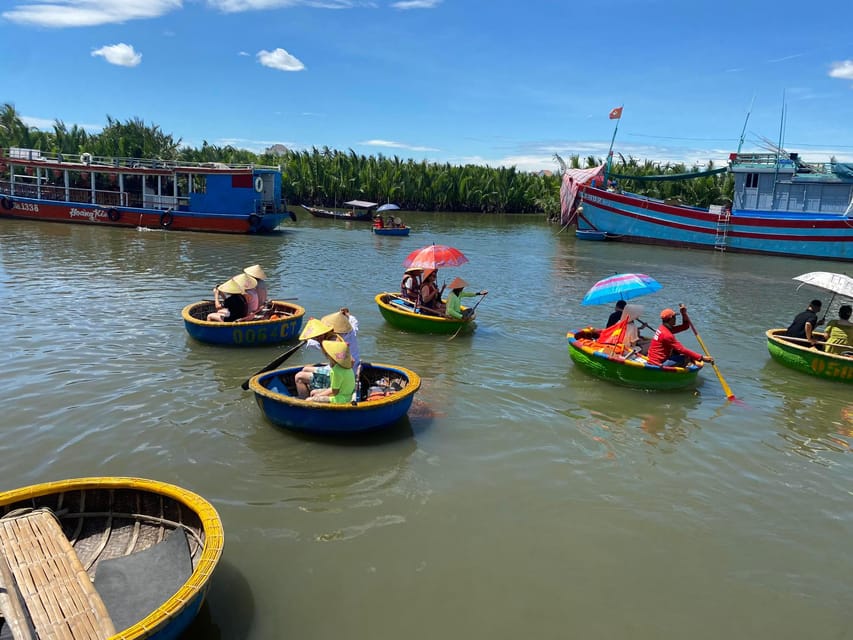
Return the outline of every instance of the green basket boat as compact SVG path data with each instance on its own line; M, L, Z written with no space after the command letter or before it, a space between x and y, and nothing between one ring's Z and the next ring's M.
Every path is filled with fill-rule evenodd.
M458 331L473 330L476 313L465 319L448 318L442 315L433 315L423 310L416 308L414 303L401 297L395 293L384 292L376 295L375 300L384 319L390 324L403 330L420 333L453 334ZM463 311L467 308L463 306Z
M600 331L591 327L567 333L569 355L576 365L588 373L608 381L625 386L649 390L674 390L695 386L699 372L703 367L699 364L692 364L686 367L667 367L650 364L645 356L622 345L606 345L596 342Z
M766 331L767 345L770 356L781 364L797 371L830 380L853 383L853 357L837 354L828 353L809 347L805 344L798 344L784 338L785 329L778 328ZM823 341L822 333L813 335Z

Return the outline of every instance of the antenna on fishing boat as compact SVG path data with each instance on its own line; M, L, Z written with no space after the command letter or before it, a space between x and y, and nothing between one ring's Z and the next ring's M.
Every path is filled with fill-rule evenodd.
M755 98L755 94L754 93L748 110L740 137L738 146L737 151L738 155L740 153L744 141L746 128L748 123L749 118L753 107Z

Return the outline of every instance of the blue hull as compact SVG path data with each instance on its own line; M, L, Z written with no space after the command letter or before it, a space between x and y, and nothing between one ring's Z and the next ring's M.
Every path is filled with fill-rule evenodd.
M381 228L373 227L373 233L377 235L392 236L408 236L410 232L410 227L396 228Z
M723 233L720 229L720 216L705 209L672 205L627 193L613 193L589 187L583 195L583 210L578 219L578 230L583 231L597 231L620 236L622 241L748 253L758 253L846 261L853 261L853 220L841 214L796 214L776 212L733 210Z
M288 429L316 434L341 434L371 431L392 425L407 413L420 386L420 377L409 369L373 364L371 368L389 377L400 377L407 381L406 388L379 400L363 400L355 404L334 404L310 402L293 396L284 382L300 371L302 367L295 367L259 374L251 379L250 388L255 394L256 402L267 419L275 425Z
M212 302L201 301L186 306L181 312L187 332L193 339L210 344L233 346L263 346L280 344L296 340L300 332L304 316L304 308L290 303L273 301L277 308L286 309L290 315L276 320L259 320L243 322L210 322L200 319L206 317L207 313L213 310Z

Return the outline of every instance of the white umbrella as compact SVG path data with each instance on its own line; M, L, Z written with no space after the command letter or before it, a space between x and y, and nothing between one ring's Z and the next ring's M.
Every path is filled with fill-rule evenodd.
M844 274L817 271L807 273L794 277L793 279L800 282L834 294L853 299L853 278Z
M804 285L808 285L833 294L829 304L825 309L824 314L824 319L836 295L839 295L843 297L853 299L853 278L844 274L818 271L806 273L795 277L793 279L802 283L798 287L798 289Z

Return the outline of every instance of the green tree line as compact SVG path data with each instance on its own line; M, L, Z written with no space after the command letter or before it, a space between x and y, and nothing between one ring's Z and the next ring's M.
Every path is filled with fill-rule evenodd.
M277 144L260 154L228 145L221 147L204 142L200 148L187 147L156 125L148 125L138 117L122 122L107 116L106 125L100 133L89 133L76 125L69 128L62 120L55 121L52 132L26 126L12 104L6 103L0 111L0 148L19 147L75 156L85 152L97 156L133 158L159 158L164 160L277 165L282 167L284 196L289 203L328 207L335 207L350 199L397 203L404 210L473 212L487 214L510 212L544 214L549 218L558 218L560 177L556 174L523 172L513 167L494 168L476 165L455 165L391 157L360 155L351 149L346 152L331 149L291 150ZM712 176L695 181L645 183L623 180L622 188L660 198L681 198L687 203L705 206L723 198L729 181L725 177ZM683 165L664 165L622 158L612 170L621 174L648 175L657 172L685 172ZM586 167L599 166L604 160L589 155L584 160ZM569 166L581 167L581 157L570 156ZM564 164L562 159L555 155L555 161Z

